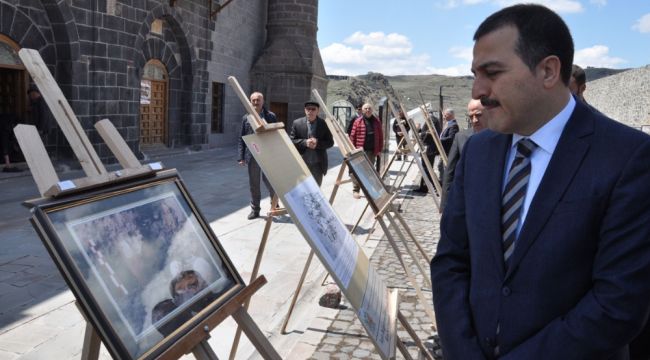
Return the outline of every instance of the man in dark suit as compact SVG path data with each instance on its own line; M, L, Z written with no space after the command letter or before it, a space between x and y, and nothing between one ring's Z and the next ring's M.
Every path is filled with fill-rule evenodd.
M445 152L445 155L448 155L455 136L459 132L459 127L456 119L454 109L448 108L443 111L443 120L446 125L440 134L440 141ZM423 126L420 130L420 136L424 145L426 146L426 155L429 161L429 163L433 165L435 157L439 154L438 148L436 146L432 135L427 126ZM427 193L428 189L423 178L421 178L419 187L413 191L423 193ZM444 171L444 166L441 160L438 165L438 179L442 179L442 175ZM427 171L426 174L432 183L431 173L430 175ZM426 168L424 161L422 159L422 166L425 170ZM437 125L435 122L434 127Z
M326 173L328 168L328 162L327 149L333 146L333 137L326 123L322 118L318 117L319 109L319 103L309 101L304 104L305 110L305 117L294 120L290 133L290 137L319 186L321 185L323 177Z
M489 129L469 138L464 148L441 222L441 237L431 265L434 304L444 359L628 359L627 345L640 331L650 312L650 163L650 136L591 111L572 97L568 88L574 49L572 38L566 25L557 14L540 5L522 4L505 8L487 18L475 32L472 68L475 77L471 97L481 100Z
M449 190L453 182L455 172L455 168L461 156L464 145L470 136L485 129L485 122L482 115L483 107L480 100L472 99L468 104L468 117L471 124L471 128L460 131L455 135L452 145L449 151L448 160L448 164L443 174L442 181L441 207L444 211Z
M242 116L242 122L240 131L240 135L238 139L238 164L242 166L247 166L249 179L249 188L251 196L250 207L251 205L251 211L246 219L252 220L259 217L260 209L261 193L260 178L265 184L269 192L271 200L275 194L271 185L243 140L244 136L254 133L253 129L250 125L248 119L248 113ZM277 122L277 118L275 114L264 107L264 97L262 93L258 92L253 92L250 96L251 104L257 113L268 123L272 123Z

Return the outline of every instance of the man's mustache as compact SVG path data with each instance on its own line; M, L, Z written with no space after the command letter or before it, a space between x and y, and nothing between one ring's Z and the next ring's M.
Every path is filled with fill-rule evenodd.
M481 97L480 100L481 104L485 107L492 107L499 106L500 104L497 100L488 98L489 97L483 96L485 97Z

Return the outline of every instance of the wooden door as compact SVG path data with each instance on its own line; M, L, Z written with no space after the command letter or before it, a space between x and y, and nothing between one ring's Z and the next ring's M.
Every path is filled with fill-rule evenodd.
M140 145L166 145L168 137L167 130L167 103L168 85L166 73L163 65L155 60L151 60L145 67L144 75L141 84L140 129Z
M26 90L27 74L23 65L19 58L17 53L19 49L18 45L9 38L0 33L0 113L10 113L25 121L27 106L27 97Z
M275 102L271 102L270 109L271 112L275 113L276 116L278 121L283 123L285 127L286 130L288 126L288 103ZM288 129L290 130L290 126Z

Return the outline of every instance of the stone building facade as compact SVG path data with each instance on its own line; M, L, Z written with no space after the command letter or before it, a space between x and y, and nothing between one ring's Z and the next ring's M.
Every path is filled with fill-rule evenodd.
M29 76L15 54L21 48L37 49L55 78L101 158L107 160L113 157L94 129L94 123L104 118L110 119L136 154L151 148L203 148L232 145L237 138L244 110L227 81L228 75L236 76L245 92L260 90L265 92L267 107L281 110L280 118L285 121L301 116L302 103L309 98L311 88L316 87L325 96L327 82L316 40L318 0L271 0L259 1L235 0L228 2L221 0L0 0L0 98L0 112L14 112L24 119L29 118L29 103L25 94L30 81ZM70 148L51 118L44 135L47 151L53 158L64 159L72 156Z

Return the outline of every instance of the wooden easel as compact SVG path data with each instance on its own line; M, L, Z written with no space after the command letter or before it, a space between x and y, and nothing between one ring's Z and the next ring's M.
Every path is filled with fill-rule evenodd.
M282 128L282 124L270 124L260 117L253 108L240 85L234 77L229 77L228 80L248 112L248 120L255 132L260 132L274 130ZM280 200L275 195L271 202L271 210L267 215L265 225L251 275L251 280L257 276L261 263L274 217L287 214L286 209L275 209ZM331 121L332 118L327 109L318 92L314 89L315 96L326 111L327 116L325 120L344 157L350 152L353 147L347 136L342 136L343 132L338 123ZM314 254L311 249L290 305L281 330L281 334L286 334L286 327L295 305ZM337 193L339 186L349 181L342 181L345 167L343 165L340 170L330 197L330 204L332 204ZM235 358L237 351L241 335L241 329L237 328L234 338L229 358L231 360ZM243 305L248 310L249 300Z
M197 360L219 360L208 342L209 332L231 315L243 330L263 358L277 360L282 359L242 305L249 301L253 294L268 282L264 276L261 276L242 289L234 296L223 304L220 308L207 317L156 358L161 359L177 359L191 352ZM81 360L98 360L101 340L93 326L87 321L84 337Z
M445 167L446 167L448 163L448 159L446 153L442 144L438 133L434 125L429 113L427 105L421 92L419 92L420 97L422 102L421 108L425 116L425 121L428 127L428 131L431 135L433 139L437 149L442 162ZM439 120L442 121L442 119Z
M391 191L397 192L401 187L413 163L414 159L412 157L407 164L407 160L403 160L397 173L402 175L397 175L393 181L388 185ZM380 175L381 180L384 181L397 155L401 155L407 158L410 153L407 148L405 152L399 149L399 146L407 141L403 137L398 145L398 150L393 153L386 166L382 171ZM367 210L369 207L369 203L367 203L351 229L351 233L353 233L360 223ZM373 230L375 225L371 226ZM367 235L370 236L371 232ZM398 196L396 200L400 197ZM368 239L366 238L366 243Z
M408 138L407 143L409 149L416 159L415 160L421 175L428 189L434 200L434 202L439 211L441 210L439 197L435 195L436 191L440 195L442 191L442 187L438 178L433 169L432 165L424 153L425 152L425 148L420 139L416 134L412 139L411 135L405 132L406 128L402 122L399 123L400 128L405 135L404 136ZM395 102L386 90L386 94L390 102L395 104L399 104L400 109L405 115L406 113L401 103ZM394 117L398 118L399 115L394 106L390 106ZM432 136L436 137L437 133L433 130ZM408 126L415 126L411 120ZM423 168L420 158L421 158L425 165ZM429 178L426 174L431 174L431 181ZM415 148L414 144L418 144L418 149ZM411 119L406 118L407 122Z
M98 132L123 168L109 173L101 162L69 104L37 51L30 49L21 49L18 54L32 77L84 170L86 177L67 181L59 181L58 177L35 127L30 125L18 125L14 131L40 193L42 197L62 196L98 187L116 184L147 176L154 176L156 171L163 169L160 163L142 166L117 130L107 118L94 125ZM218 359L207 342L209 332L226 318L232 316L265 359L280 359L279 355L242 306L266 281L263 275L243 288L235 295L162 353L158 358L171 359L178 358L189 352L195 353L197 359ZM91 323L87 322L82 353L82 360L94 360L98 358L101 339Z
M261 150L253 155L259 157L258 162L267 174L267 178L273 183L280 197L285 195L293 185L293 177L302 178L310 172L301 161L296 163L289 161L281 171L288 171L290 178L288 182L278 181L287 179L287 173L279 171L268 166L270 158L266 157L279 154L283 159L295 158L297 162L300 156L285 132L281 130L281 126L273 129L282 132L271 136L258 136L262 134L249 135L244 139L249 147L259 146ZM395 321L397 317L398 300L397 291L393 290L386 304L388 308L388 317L383 318L391 321L387 329L394 329ZM229 77L229 81L237 93L245 107L249 108L247 99L241 88L234 77ZM362 269L369 271L368 259L360 248L356 258L362 265L357 264L356 272ZM304 228L302 223L298 221L296 225L312 248L317 247ZM384 344L392 345L392 350L388 349L389 354L382 353L383 358L394 358L395 342L389 343L384 342ZM329 264L320 252L315 252L328 270L332 271ZM255 121L256 114L250 107L248 121ZM358 307L360 301L359 292L351 293ZM427 350L416 337L415 342L421 346L420 350L428 354ZM333 274L334 279L342 290L347 291L341 285L339 278ZM288 209L292 216L296 215L290 203L284 205L290 205ZM259 127L264 128L266 124L264 120L260 118ZM406 331L410 334L415 334L408 324L404 325L412 331ZM374 337L370 336L375 345L380 348ZM359 283L352 282L350 286L359 287ZM395 339L395 333L391 330L391 339ZM374 279L382 283L379 277L374 277ZM360 276L364 273L354 272ZM407 352L405 357L410 358ZM397 346L402 350L403 346ZM283 198L283 202L288 199ZM353 244L358 247L357 243Z
M373 204L372 208L375 213L375 218L382 228L393 250L413 287L416 291L417 296L432 322L433 329L435 326L435 316L432 308L429 303L425 298L421 288L413 276L409 265L404 261L401 251L397 245L397 243L384 219L386 217L390 226L394 229L400 241L420 272L426 284L431 289L431 283L429 280L429 274L425 271L416 255L411 249L404 234L400 229L396 220L397 219L417 247L424 259L428 263L430 259L426 252L412 232L398 211L394 207L393 202L396 194L393 194L390 200L386 202L383 208L377 209ZM366 185L360 184L364 187Z

